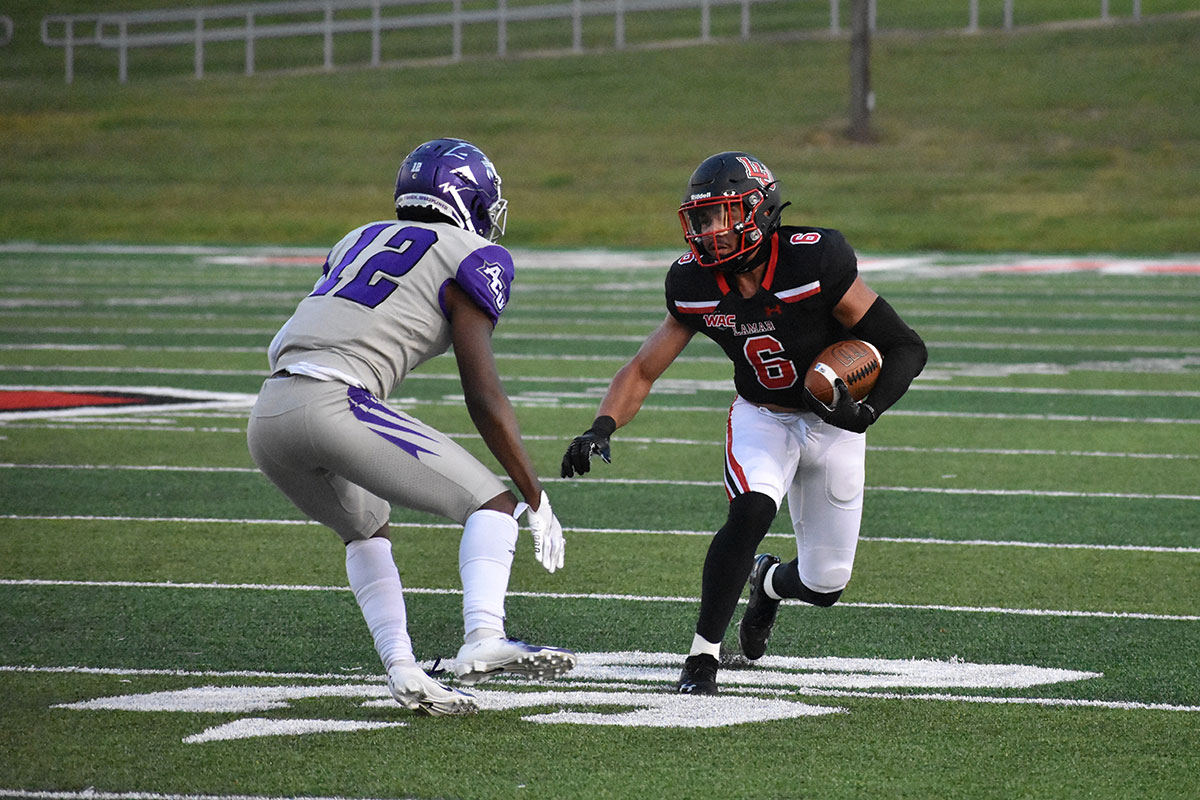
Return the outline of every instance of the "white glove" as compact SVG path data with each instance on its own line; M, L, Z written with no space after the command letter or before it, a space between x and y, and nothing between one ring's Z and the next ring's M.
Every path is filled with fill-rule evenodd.
M565 542L561 525L554 514L547 496L543 490L540 497L539 507L535 510L526 503L519 503L514 513L514 517L519 518L523 513L528 512L527 522L533 538L535 558L551 573L564 565Z

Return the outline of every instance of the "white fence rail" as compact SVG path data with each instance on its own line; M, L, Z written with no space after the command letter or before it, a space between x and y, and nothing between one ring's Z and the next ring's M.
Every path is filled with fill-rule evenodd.
M750 36L750 6L761 3L781 3L787 0L569 0L563 3L510 7L506 0L497 0L494 8L465 10L463 0L295 0L291 2L273 2L154 11L45 16L40 27L42 44L65 49L67 83L73 82L75 50L94 46L118 52L118 79L123 83L128 81L128 53L133 48L187 46L194 49L194 75L204 77L206 43L242 41L245 48L245 74L253 75L256 67L255 43L265 39L320 36L323 40L324 68L334 67L334 38L341 33L370 33L372 67L381 64L381 40L383 32L422 28L450 28L449 59L457 61L463 57L463 27L472 24L495 24L497 32L496 55L507 55L509 22L570 19L572 23L572 51L582 52L583 18L603 15L614 19L614 48L625 48L625 15L638 12L695 9L700 11L699 34L703 41L711 37L710 9L715 6L741 6L741 36ZM421 6L420 13L387 14L383 12L407 6ZM283 18L322 15L320 20L279 21ZM338 17L339 12L358 12L358 16ZM430 13L424 9L441 6L445 11ZM173 30L161 30L163 25L174 26Z
M571 23L571 52L583 51L583 20L588 17L612 17L614 49L626 48L625 16L639 12L697 10L699 41L712 39L711 9L720 6L740 6L740 37L750 37L752 4L785 3L790 0L579 0L509 7L508 0L494 0L495 7L464 9L464 0L282 0L271 2L147 11L45 16L41 23L41 43L65 50L65 82L74 81L75 55L80 48L97 47L118 52L118 80L128 82L129 51L140 47L192 47L194 76L201 79L205 75L206 44L224 42L243 42L245 75L255 74L257 41L301 37L320 37L323 42L323 66L328 71L334 68L334 40L340 34L370 34L370 66L380 66L384 32L447 27L450 32L448 59L459 62L463 56L464 26L480 24L496 25L496 56L507 56L509 42L508 23L570 19ZM830 35L841 34L841 5L849 6L852 0L828 0ZM967 32L979 31L979 0L967 0ZM0 46L12 38L12 21L0 15ZM1003 0L1004 28L1014 26L1014 0ZM875 30L877 0L868 0L870 27ZM1099 0L1099 19L1108 20L1110 0ZM1141 19L1141 0L1132 0L1132 18Z
M967 28L968 32L976 32L980 29L979 24L979 0L969 0L968 14L969 18ZM1003 28L1008 29L1014 28L1014 0L1003 0ZM1110 0L1099 0L1099 19L1106 22L1112 18L1110 11ZM1141 0L1132 0L1131 7L1131 18L1136 21L1141 21Z

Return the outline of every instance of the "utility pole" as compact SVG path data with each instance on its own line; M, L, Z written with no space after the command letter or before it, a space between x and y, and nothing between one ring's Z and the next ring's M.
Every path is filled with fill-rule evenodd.
M847 132L848 139L858 142L874 142L875 137L871 127L871 114L874 99L870 84L870 25L869 14L870 0L853 0L851 9L852 23L850 46L850 123Z

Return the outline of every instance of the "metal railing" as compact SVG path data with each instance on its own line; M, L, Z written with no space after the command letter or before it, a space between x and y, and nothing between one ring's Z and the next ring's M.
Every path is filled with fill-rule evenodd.
M66 82L73 82L75 50L84 47L98 47L118 51L118 79L124 84L128 79L128 53L133 48L185 46L194 48L193 70L196 78L204 77L206 43L244 41L245 75L253 75L256 68L255 42L267 39L320 36L323 40L323 67L330 71L334 65L334 38L341 33L368 33L371 38L370 66L381 65L381 39L384 32L411 29L449 27L451 34L448 58L456 62L463 58L463 30L466 25L484 23L495 24L497 30L496 55L503 57L508 53L508 23L541 20L572 20L572 51L583 52L583 18L603 15L614 19L614 48L626 48L625 16L634 12L698 9L700 13L699 36L703 41L711 38L711 8L715 6L741 6L741 36L750 36L750 8L753 4L786 2L782 0L570 0L562 3L509 7L507 0L496 0L495 8L464 10L462 0L295 0L291 2L274 2L153 11L45 16L40 27L43 45L64 48ZM448 10L433 13L385 14L385 10L406 6L444 6ZM278 21L280 17L297 16L321 14L321 20ZM339 17L338 12L368 12L370 16ZM163 25L175 25L175 30L152 30ZM209 23L236 21L216 28Z
M979 22L979 0L969 0L968 14L969 18L967 32L976 32L980 31ZM1014 0L1003 0L1003 28L1008 29L1014 28ZM1099 19L1105 21L1111 19L1110 8L1110 0L1100 0ZM1141 0L1132 0L1131 18L1136 21L1141 20Z
M763 3L784 3L790 0L568 0L510 7L507 0L494 0L495 7L466 9L463 0L281 0L270 2L146 11L45 16L41 23L41 43L65 50L65 82L74 81L76 50L93 46L118 52L118 80L128 82L130 51L137 48L189 46L193 51L193 69L196 79L205 76L206 45L224 42L244 43L244 73L252 76L256 69L256 43L264 40L303 37L321 37L323 45L323 68L334 69L334 40L339 34L370 34L370 65L377 68L382 62L382 37L385 32L433 28L450 28L449 61L463 59L465 25L495 24L497 57L508 55L510 22L571 20L570 52L583 52L583 19L590 17L612 17L614 49L626 48L626 15L640 12L698 10L698 40L709 41L712 37L712 8L722 6L740 6L740 37L749 38L751 5ZM840 35L843 2L848 9L852 0L829 0L829 35ZM980 0L968 0L966 32L979 32ZM1014 28L1014 0L1003 0L1003 27ZM12 22L0 16L0 45L12 36ZM1099 0L1099 19L1110 19L1110 0ZM875 31L877 0L869 0L869 28ZM1132 19L1141 19L1141 0L1132 0Z

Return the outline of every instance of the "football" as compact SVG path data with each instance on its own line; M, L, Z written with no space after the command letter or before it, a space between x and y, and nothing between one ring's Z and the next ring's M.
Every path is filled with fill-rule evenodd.
M805 376L805 387L820 401L829 407L834 401L834 380L839 377L845 382L853 399L859 401L866 397L874 386L882 365L882 356L873 345L866 341L854 339L837 342L823 350L813 362Z

